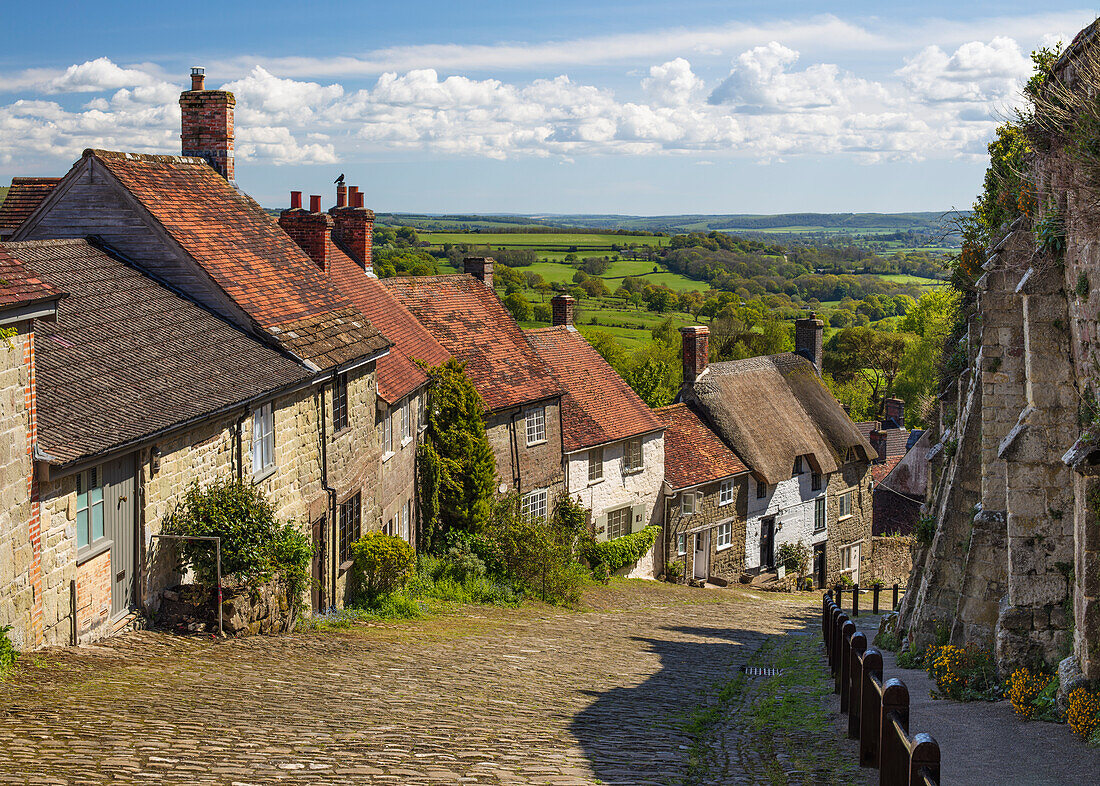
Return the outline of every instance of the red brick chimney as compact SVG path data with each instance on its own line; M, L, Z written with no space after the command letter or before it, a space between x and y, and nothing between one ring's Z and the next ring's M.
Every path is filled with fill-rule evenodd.
M372 269L372 247L374 212L363 207L363 194L354 186L348 187L342 195L341 190L346 187L340 186L337 190L337 205L330 212L334 221L333 236L367 272Z
M823 366L823 346L824 324L822 320L818 319L816 313L811 312L807 318L797 319L795 325L795 349L796 353L805 357L811 361L820 376Z
M685 384L692 384L708 369L709 337L709 328L705 326L687 326L679 328L682 335L682 352L683 380Z
M234 123L235 97L231 92L206 90L204 68L194 66L191 70L191 90L182 92L179 100L182 118L182 155L205 158L214 169L228 181L233 181L235 177L234 152Z
M328 238L333 226L333 219L321 210L321 197L317 195L310 195L310 211L301 208L301 191L291 191L291 207L280 214L279 224L282 228L322 270L328 271Z
M559 294L551 299L552 313L552 325L556 327L559 326L570 326L574 324L575 299L567 294Z
M869 441L872 447L879 456L875 463L882 463L887 457L887 446L888 436L885 431L878 429L873 429L869 435Z
M490 257L466 257L464 260L464 271L468 274L481 281L491 290L493 289L493 272L494 260Z
M899 428L905 428L905 404L903 400L891 397L884 400L884 427L893 426Z

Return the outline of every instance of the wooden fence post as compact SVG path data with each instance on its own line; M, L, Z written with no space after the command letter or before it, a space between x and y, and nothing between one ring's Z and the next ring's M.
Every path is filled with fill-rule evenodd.
M848 736L852 739L859 739L861 728L860 722L862 707L862 659L867 647L867 642L865 634L861 632L856 632L851 636L850 647L850 668L848 678L848 711L849 715Z
M882 685L883 667L881 653L876 649L872 648L867 650L862 660L861 689L862 706L861 711L860 752L860 766L877 767L879 762L879 754L881 727L881 699L879 691Z
M856 631L854 623L847 619L842 626L840 639L841 649L841 657L837 676L838 690L840 697L840 712L848 712L851 663L852 652L851 639Z
M899 583L894 583L893 588L892 610L896 611L898 606L899 600Z
M853 595L853 606L852 617L859 617L859 585L857 582L852 589Z
M907 686L897 678L890 678L883 687L881 713L879 757L880 786L909 786L909 764L908 750L902 735L907 735L909 718L909 698Z
M832 646L833 654L832 673L834 676L834 692L839 694L840 690L840 669L842 664L843 632L844 624L849 621L848 617L842 612L838 612L835 618Z
M878 616L879 612L879 597L881 588L881 584L876 583L873 587L873 614Z
M922 785L922 770L926 771L937 785L940 777L940 763L941 755L939 745L932 736L926 733L918 733L913 737L910 760L909 784Z

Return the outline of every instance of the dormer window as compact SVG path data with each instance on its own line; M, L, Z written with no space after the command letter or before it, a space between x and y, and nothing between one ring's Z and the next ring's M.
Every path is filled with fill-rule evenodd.
M803 467L803 457L800 455L795 457L794 462L792 474L794 476L798 476L802 474L804 470Z

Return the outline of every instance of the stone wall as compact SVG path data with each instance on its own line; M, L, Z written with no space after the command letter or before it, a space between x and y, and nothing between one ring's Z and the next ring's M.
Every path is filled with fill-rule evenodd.
M545 409L545 441L530 446L526 445L525 408L493 412L486 416L487 437L496 461L499 483L508 490L514 490L524 494L536 489L547 488L552 499L564 489L564 477L560 407L557 399L538 404Z
M718 577L734 583L745 569L745 537L749 488L753 485L748 473L732 478L734 486L734 500L723 505L720 501L721 480L665 496L664 554L666 562L679 562L683 567L681 582L687 583L694 577L695 563L694 535L701 532L709 532L708 577ZM702 494L696 513L685 515L682 509L683 493ZM729 546L718 547L718 528L725 523L731 524L731 541ZM684 553L680 553L679 545L680 535L684 541Z
M828 477L826 511L827 525L825 545L827 584L832 583L841 572L841 551L845 546L860 544L860 579L870 571L873 546L872 539L873 502L871 464L864 462L850 462ZM842 519L840 515L840 497L847 491L851 491L851 514Z
M876 580L881 581L888 587L896 583L905 588L912 570L914 542L913 538L895 536L885 537L873 536L872 541L870 567L867 579L860 580L863 585Z

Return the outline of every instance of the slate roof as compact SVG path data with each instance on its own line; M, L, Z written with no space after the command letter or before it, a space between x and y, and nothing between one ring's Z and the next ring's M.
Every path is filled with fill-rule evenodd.
M526 337L564 390L561 405L564 449L566 453L633 437L662 429L663 424L650 409L576 329L569 325L524 331Z
M62 179L54 177L14 177L7 194L0 207L0 240L10 236Z
M561 396L563 390L547 366L527 341L522 331L496 295L483 282L465 274L381 279L382 284L414 315L416 319L446 351L467 364L466 370L489 410L496 410Z
M850 447L863 460L877 457L869 443L821 381L811 361L793 353L714 363L691 385L685 386L682 399L703 414L709 424L752 470L773 485L789 477L795 456L808 455L817 470L825 474L836 471Z
M364 315L394 343L389 354L378 360L376 367L378 393L388 404L394 404L427 382L427 374L413 361L421 361L430 366L439 366L451 356L379 280L369 275L336 244L330 238L330 246L328 250L329 274L333 282L359 309Z
M0 310L30 305L46 301L57 300L65 296L64 292L33 274L18 260L0 248Z
M687 404L680 403L657 409L656 415L666 427L664 438L664 466L665 480L673 490L704 484L749 471L744 463L702 420Z
M100 161L207 274L252 319L289 350L325 369L386 350L390 342L375 328L281 228L255 201L236 190L201 158L89 150L84 152Z
M3 248L45 281L70 293L57 322L36 325L38 446L59 465L98 455L222 409L312 378L302 365L82 240L46 240L3 244Z
M904 456L914 440L912 439L908 430L891 426L884 429L881 421L862 421L854 424L866 440L871 443L871 431L883 429L887 436L886 449L886 455L877 457L882 461L886 461Z

